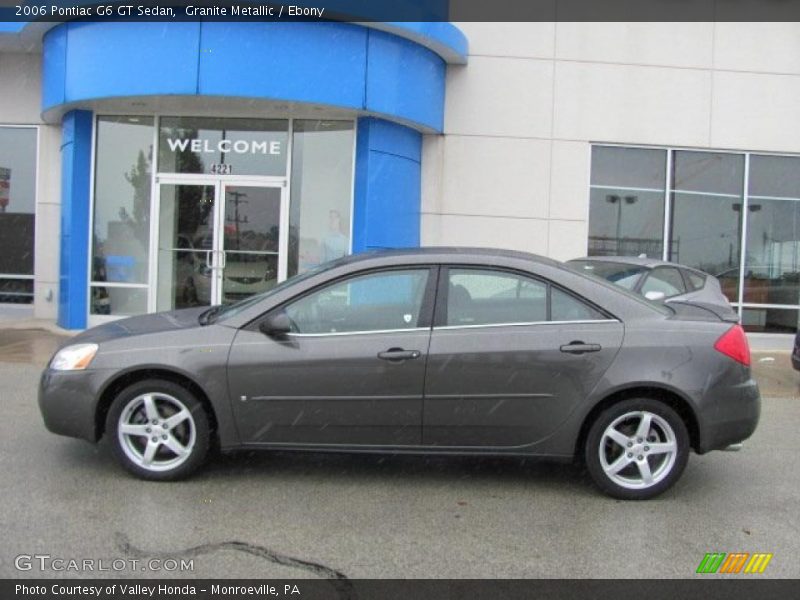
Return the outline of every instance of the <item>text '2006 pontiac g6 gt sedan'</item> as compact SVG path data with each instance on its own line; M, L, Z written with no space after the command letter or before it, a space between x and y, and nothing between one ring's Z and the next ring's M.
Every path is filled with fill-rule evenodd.
M95 441L107 435L117 459L131 472L145 479L164 480L185 477L204 462L210 447L397 453L512 455L584 462L595 483L616 498L645 499L663 492L681 476L691 451L703 453L741 442L752 434L759 419L760 395L750 372L750 351L741 326L699 306L655 304L600 279L578 273L553 260L517 252L450 247L372 253L341 259L282 283L269 291L232 305L189 309L118 320L83 332L56 353L41 377L39 402L46 426L55 433Z

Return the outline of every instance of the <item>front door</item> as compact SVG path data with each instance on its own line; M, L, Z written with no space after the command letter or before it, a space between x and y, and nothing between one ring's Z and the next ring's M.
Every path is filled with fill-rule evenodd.
M242 179L184 178L159 177L158 246L154 268L156 280L152 309L160 311L232 302L269 289L286 277L287 235L288 231L285 195L283 184Z
M293 326L290 335L272 337L260 331L257 323L239 330L229 353L228 383L241 439L246 444L315 444L389 446L419 445L421 441L422 400L430 327L435 269L428 267L413 267L358 275L332 283L293 301L275 311L283 311Z

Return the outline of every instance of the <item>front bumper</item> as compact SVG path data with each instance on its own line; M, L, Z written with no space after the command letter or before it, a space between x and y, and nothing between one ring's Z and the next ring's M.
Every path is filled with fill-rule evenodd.
M745 382L729 389L726 397L717 401L717 408L712 419L706 414L707 419L701 435L700 446L697 450L700 454L713 450L721 450L745 440L753 434L759 422L761 406L760 394L757 383L751 378Z
M56 434L83 439L93 442L98 440L98 429L96 425L96 409L102 382L105 378L101 372L88 369L83 371L56 371L46 368L41 375L38 396L38 403L47 429Z

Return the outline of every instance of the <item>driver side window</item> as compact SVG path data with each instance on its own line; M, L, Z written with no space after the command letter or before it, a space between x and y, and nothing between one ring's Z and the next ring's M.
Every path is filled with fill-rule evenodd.
M420 317L429 271L425 269L395 270L366 274L335 283L308 295L286 306L285 311L291 321L293 332L303 334L320 334L376 331L417 328Z

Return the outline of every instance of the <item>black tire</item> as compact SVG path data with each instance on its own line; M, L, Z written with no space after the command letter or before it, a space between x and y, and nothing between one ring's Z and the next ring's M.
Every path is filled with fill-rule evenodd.
M671 487L680 477L688 461L690 442L686 425L678 414L664 402L649 398L626 399L613 405L602 412L590 427L585 444L584 455L587 468L594 482L602 491L615 498L630 500L643 500L655 497ZM643 426L644 415L650 415L650 425L647 436L641 437L637 434ZM663 450L674 446L673 452ZM650 472L650 482L646 477L646 472ZM619 439L613 441L610 434ZM617 437L616 432L623 434Z
M204 463L209 451L211 436L208 414L200 401L184 387L173 382L157 379L147 379L133 384L121 391L112 402L106 418L106 432L114 455L123 467L138 477L149 480L170 481L187 477ZM145 397L149 397L156 408L155 420L147 416L148 409ZM120 428L123 424L127 427L141 429L142 433L120 434ZM150 447L155 448L148 464L147 459ZM179 454L173 448L180 449L185 452Z

